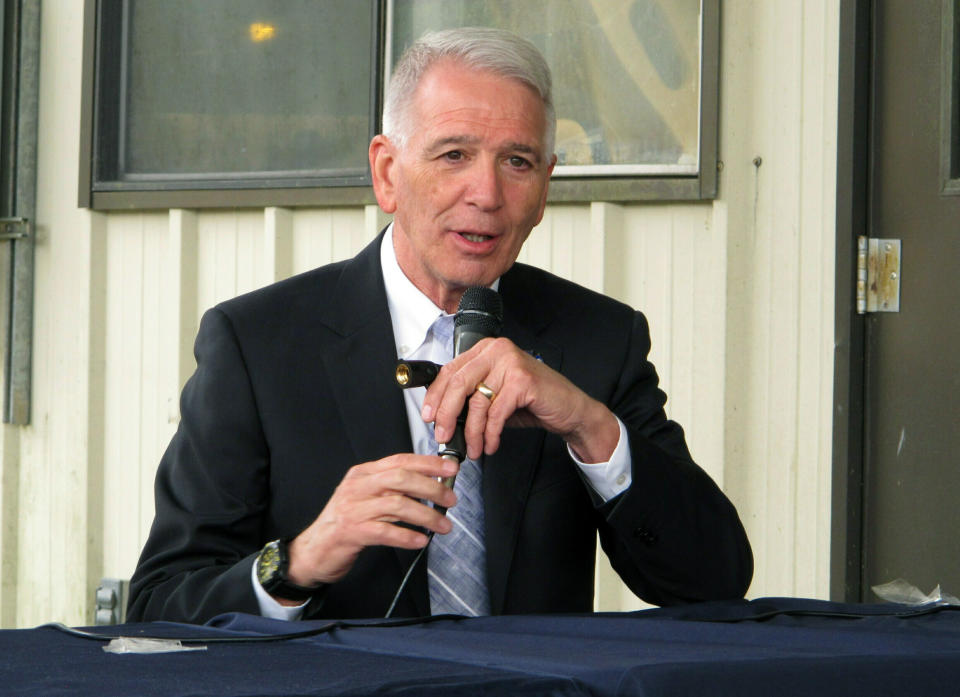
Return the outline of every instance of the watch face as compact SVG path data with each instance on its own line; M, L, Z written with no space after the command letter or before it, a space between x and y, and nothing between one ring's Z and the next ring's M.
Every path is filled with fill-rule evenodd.
M277 578L279 572L280 562L279 546L275 541L265 546L261 553L257 565L257 577L261 584L265 584Z

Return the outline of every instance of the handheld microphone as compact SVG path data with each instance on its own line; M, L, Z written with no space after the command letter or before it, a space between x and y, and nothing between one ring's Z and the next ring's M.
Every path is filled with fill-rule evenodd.
M458 356L471 348L483 338L499 336L503 320L503 307L502 300L498 293L486 287L470 287L463 293L454 318L454 355ZM459 463L466 459L466 447L464 429L468 406L466 402L457 420L455 431L449 442L438 444L438 455L445 458ZM455 481L455 476L442 479L444 485L452 489ZM442 513L446 510L438 507Z
M461 298L454 320L454 355L458 356L471 348L483 338L499 336L503 321L503 305L501 296L495 291L486 287L469 287Z
M498 293L486 287L469 287L461 298L454 320L454 357L466 352L482 339L499 335L503 320L502 300ZM400 388L430 385L441 367L428 361L401 361L396 364L395 379ZM458 463L466 459L464 428L469 405L465 402L457 421L455 432L449 442L438 445L438 455ZM395 594L385 617L390 618L415 568L428 548L424 546L411 563ZM456 476L440 479L444 486L453 490ZM446 507L434 506L441 515L446 515ZM430 530L427 537L432 541L434 533Z

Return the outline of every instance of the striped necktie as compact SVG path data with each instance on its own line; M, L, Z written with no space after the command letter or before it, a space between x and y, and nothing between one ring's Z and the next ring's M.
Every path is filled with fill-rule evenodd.
M458 503L446 513L453 526L452 531L445 535L435 534L428 550L428 581L432 614L486 615L490 613L489 598L486 582L486 560L484 538L484 516L481 484L482 471L478 462L468 459L463 462L454 487ZM442 355L435 355L434 362L445 363L453 356L453 316L440 316L431 328Z

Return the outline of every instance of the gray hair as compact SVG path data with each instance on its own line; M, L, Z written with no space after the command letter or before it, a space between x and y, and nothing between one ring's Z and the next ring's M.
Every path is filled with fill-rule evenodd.
M545 157L553 154L556 130L556 119L552 96L552 81L549 67L539 50L530 42L508 31L492 28L466 27L427 33L406 49L395 67L386 92L382 121L384 134L402 148L410 134L409 113L414 94L423 76L440 59L456 60L469 68L488 71L503 77L521 81L535 91L543 101L545 121Z

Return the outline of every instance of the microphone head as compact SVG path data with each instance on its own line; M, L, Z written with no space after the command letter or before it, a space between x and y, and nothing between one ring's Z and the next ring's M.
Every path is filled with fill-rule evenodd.
M503 320L503 305L501 296L495 291L488 287L469 287L461 298L454 319L455 329L465 330L485 336L494 337L499 335Z

